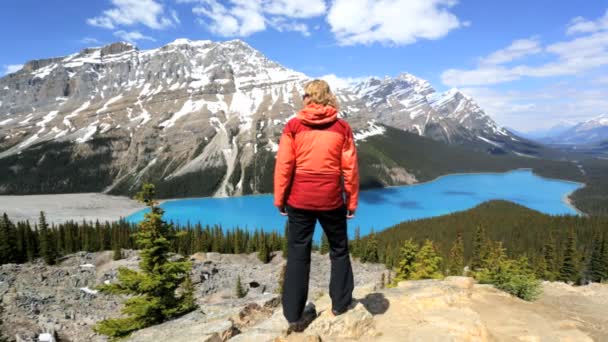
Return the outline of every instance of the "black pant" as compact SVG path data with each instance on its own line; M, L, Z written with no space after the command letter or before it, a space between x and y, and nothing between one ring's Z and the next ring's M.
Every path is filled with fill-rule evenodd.
M301 318L307 299L309 284L312 239L315 226L318 219L328 239L330 246L331 272L329 293L332 300L332 308L338 311L345 310L352 300L352 293L354 286L353 274L349 256L346 217L346 209L342 207L334 210L324 211L315 211L299 209L288 206L288 257L283 289L282 303L285 318L290 322L296 322Z

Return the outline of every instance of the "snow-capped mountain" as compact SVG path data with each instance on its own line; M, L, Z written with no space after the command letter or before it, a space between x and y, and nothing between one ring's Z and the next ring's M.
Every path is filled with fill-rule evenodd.
M500 150L505 152L511 150L511 146L519 140L497 125L478 105L474 100L456 89L452 89L444 93L437 93L429 83L410 74L405 73L393 78L370 78L353 86L345 92L362 101L365 107L370 113L370 117L378 122L448 143L454 143L466 145L483 150Z
M608 115L601 115L572 126L558 134L544 139L543 141L554 144L586 145L593 144L608 140Z
M61 178L67 189L96 190L100 184L110 193L130 193L142 182L152 180L164 184L164 193L188 194L192 184L198 184L197 193L225 196L266 191L271 187L272 167L279 137L284 124L301 106L302 87L309 77L270 60L243 41L214 42L179 39L158 49L142 51L127 43L117 43L99 48L89 48L69 56L28 62L21 70L0 79L0 162L16 177L23 168L32 167L42 173L49 158L66 163L61 170L79 176ZM349 120L361 144L370 136L384 133L383 124L450 143L464 144L481 150L502 153L517 152L517 138L495 124L471 98L454 89L442 94L436 92L428 82L409 74L402 74L394 78L371 78L337 92L341 105L341 115ZM71 183L83 175L98 175L96 185ZM26 191L13 183L9 185L0 183L0 193L18 193Z

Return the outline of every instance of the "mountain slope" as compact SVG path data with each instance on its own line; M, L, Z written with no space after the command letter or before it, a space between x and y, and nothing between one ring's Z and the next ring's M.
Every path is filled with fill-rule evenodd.
M28 62L21 70L0 79L0 193L9 194L103 191L115 194L132 194L142 182L151 181L158 184L160 193L165 197L210 195L227 196L271 191L274 157L283 126L301 106L301 96L307 76L279 65L240 40L221 42L178 40L157 49L142 51L127 43L116 43L100 48L90 48L69 56ZM368 138L385 135L389 126L454 145L461 145L481 152L536 157L545 154L542 146L517 137L500 127L470 98L455 89L439 95L427 82L408 73L392 78L372 78L336 92L341 104L341 115L352 125L361 149L365 151ZM416 169L430 169L420 164L412 163L390 167L376 175L376 170L366 162L383 154L394 161L411 155L396 148L389 154L381 148L362 162L362 169L380 180L377 185L410 183L426 177L425 171L415 175ZM396 140L419 144L413 136L400 135ZM462 159L475 158L472 151L462 151ZM436 172L452 169L447 165ZM440 151L448 147L435 145ZM390 136L399 135L393 129Z

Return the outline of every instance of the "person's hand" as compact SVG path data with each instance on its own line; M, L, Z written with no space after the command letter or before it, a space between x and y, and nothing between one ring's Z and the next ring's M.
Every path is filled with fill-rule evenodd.
M280 215L284 216L288 216L288 214L286 210L285 206L277 206L277 208L279 211Z
M347 216L346 214L347 219L351 219L355 217L355 210L347 210Z

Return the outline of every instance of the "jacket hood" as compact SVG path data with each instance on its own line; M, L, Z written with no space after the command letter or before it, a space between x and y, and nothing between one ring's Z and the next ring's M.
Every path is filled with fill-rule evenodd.
M338 112L334 107L311 103L298 112L297 118L307 125L321 125L325 124L330 123L337 120L337 116Z

